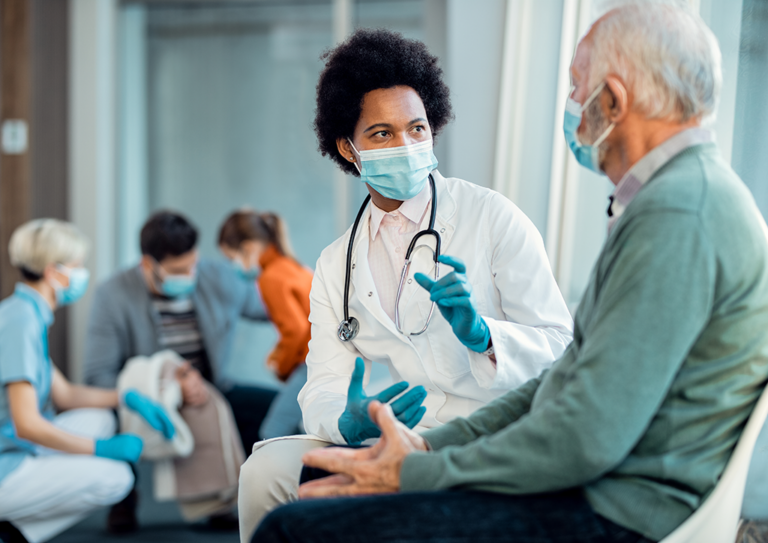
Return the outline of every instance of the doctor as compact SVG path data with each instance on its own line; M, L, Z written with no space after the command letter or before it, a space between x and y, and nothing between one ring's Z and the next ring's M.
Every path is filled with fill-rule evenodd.
M326 64L318 85L315 127L321 151L346 172L361 178L370 193L370 204L364 204L353 227L323 251L319 259L310 296L311 338L307 360L308 382L299 395L307 437L259 443L241 471L240 500L241 539L247 542L263 515L280 503L295 500L303 452L330 444L357 444L380 435L366 408L373 398L387 403L411 386L410 390L389 404L399 420L419 432L467 415L547 369L572 340L572 320L551 273L540 234L519 208L499 194L463 180L441 176L432 150L434 138L452 118L449 93L437 61L422 44L386 30L360 30L324 57ZM367 396L363 387L372 362L386 365L396 384L376 396ZM401 275L409 246L416 237L411 266ZM439 282L434 286L437 239L440 248Z

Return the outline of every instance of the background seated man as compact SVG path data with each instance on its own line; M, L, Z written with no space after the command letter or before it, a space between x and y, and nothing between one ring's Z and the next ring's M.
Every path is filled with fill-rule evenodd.
M149 356L163 349L172 349L190 363L179 376L185 405L200 405L208 400L203 380L214 383L230 403L247 454L257 440L260 425L276 392L258 387L233 384L223 374L231 349L238 320L242 317L255 320L266 320L266 315L254 283L240 277L230 263L199 259L196 246L198 234L189 221L177 213L161 211L149 218L139 234L142 256L140 265L118 273L99 286L95 294L89 322L85 356L85 378L88 383L104 387L114 387L119 372L128 359L135 356ZM109 522L114 531L126 531L136 528L135 510L136 497L134 492L112 510Z
M300 489L300 497L387 493L372 497L305 501L287 505L267 516L252 540L260 543L325 541L374 543L387 541L630 542L660 541L692 514L714 487L768 378L768 231L749 191L719 154L710 133L698 127L702 118L713 113L721 84L720 55L714 36L696 14L680 8L631 6L614 10L596 23L579 45L571 69L574 86L566 113L565 133L581 163L606 173L616 186L611 207L610 231L576 316L573 342L551 369L473 413L417 435L397 422L387 407L374 403L369 410L384 433L377 445L366 450L322 449L305 454L304 463L338 474L308 483ZM434 284L420 280L434 294Z

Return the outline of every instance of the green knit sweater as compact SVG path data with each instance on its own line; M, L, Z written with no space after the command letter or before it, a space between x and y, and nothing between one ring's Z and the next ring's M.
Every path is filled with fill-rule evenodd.
M747 188L719 155L714 143L688 148L662 167L636 196L616 224L599 257L575 319L574 340L560 359L546 373L488 404L466 419L458 419L423 434L435 452L409 454L401 472L401 490L474 489L521 495L582 487L596 513L654 540L660 540L683 522L713 489L768 378L768 231Z

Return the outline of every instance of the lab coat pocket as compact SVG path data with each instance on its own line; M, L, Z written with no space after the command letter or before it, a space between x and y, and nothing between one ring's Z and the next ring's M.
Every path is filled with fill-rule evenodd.
M450 325L442 315L439 308L435 306L431 322L425 334L429 342L436 371L443 376L453 379L461 376L471 371L469 358L466 347L456 338ZM428 301L421 301L417 304L424 323L428 317L432 304Z

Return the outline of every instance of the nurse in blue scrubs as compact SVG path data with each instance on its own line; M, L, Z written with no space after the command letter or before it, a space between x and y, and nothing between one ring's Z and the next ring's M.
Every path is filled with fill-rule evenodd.
M150 425L170 439L175 430L162 407L133 390L120 397L116 391L71 384L52 363L48 351L48 329L53 322L55 309L78 300L87 290L89 274L83 265L89 243L72 224L52 219L41 219L24 224L14 232L9 245L10 260L23 276L13 294L0 303L0 522L0 539L7 538L9 533L33 543L48 540L97 508L118 502L131 490L134 478L129 463L139 460L143 444L139 437L127 434L116 435L116 421L113 411L121 402L141 415Z

